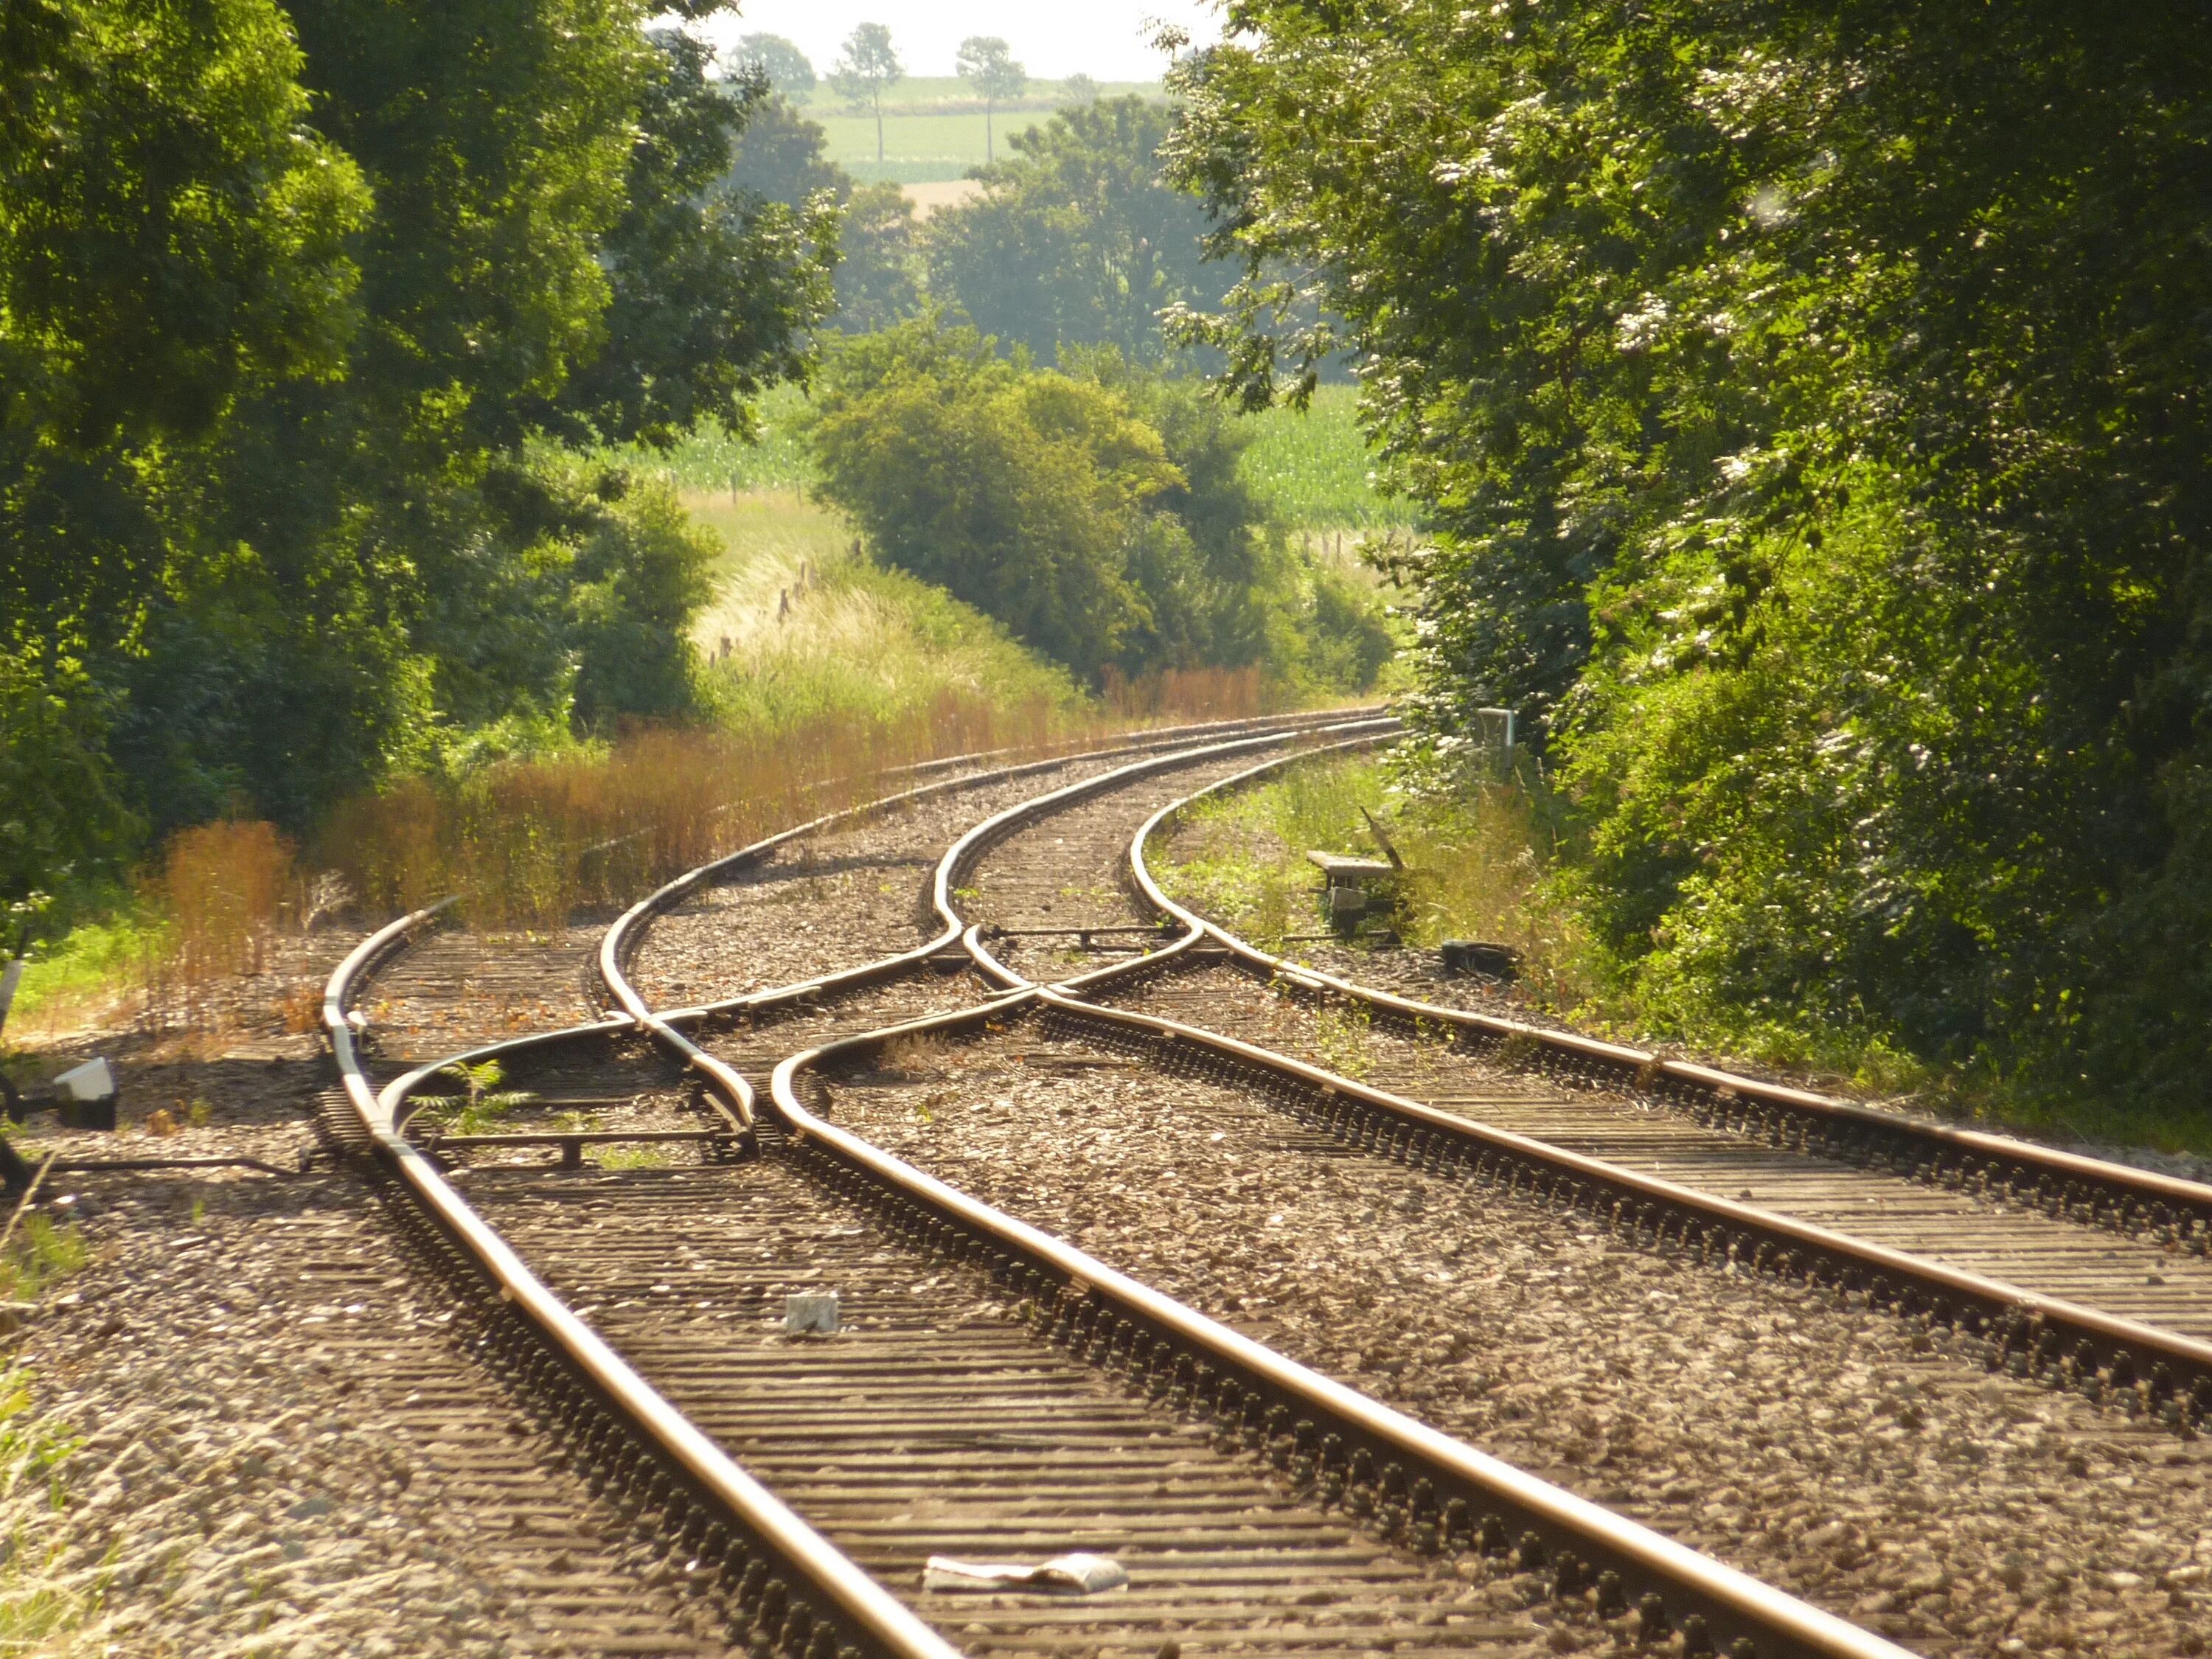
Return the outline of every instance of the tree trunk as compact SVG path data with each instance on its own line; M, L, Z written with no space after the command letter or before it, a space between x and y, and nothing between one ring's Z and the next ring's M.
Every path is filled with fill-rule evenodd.
M986 110L987 129L987 166L994 160L994 144L992 118L992 106L987 102Z
M880 105L880 93L878 90L874 100L875 118L878 132L878 161L879 166L884 162L884 145L883 118Z

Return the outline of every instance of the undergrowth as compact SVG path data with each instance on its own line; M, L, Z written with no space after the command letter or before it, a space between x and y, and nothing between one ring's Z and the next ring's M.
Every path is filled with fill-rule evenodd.
M57 1224L48 1217L34 1214L22 1219L0 1255L0 1301L33 1301L56 1283L83 1269L88 1260L88 1246L74 1224Z
M507 1115L518 1108L534 1103L537 1097L531 1091L503 1089L504 1073L500 1061L494 1060L472 1064L457 1061L442 1067L436 1075L462 1083L465 1091L455 1104L427 1106L421 1114L427 1121L456 1134L474 1135L494 1132Z
M1518 783L1483 782L1449 793L1409 790L1382 759L1360 757L1295 766L1259 786L1205 799L1187 818L1171 843L1163 873L1171 891L1266 945L1328 932L1323 878L1305 857L1310 850L1373 858L1385 855L1369 817L1381 826L1407 868L1395 880L1390 931L1407 946L1429 950L1452 938L1509 945L1522 955L1523 983L1537 1003L1565 1012L1587 1000L1588 982L1571 915L1553 901L1545 880L1556 840L1549 804Z
M1597 1036L1691 1052L1725 1065L1770 1072L1959 1120L2071 1139L2212 1155L2212 1122L2122 1100L2032 1096L1984 1072L1931 1066L1863 1030L1837 1026L1810 1032L1790 1022L1760 1022L1727 1005L1651 1004L1587 945L1575 911L1579 867L1562 805L1537 786L1460 781L1445 787L1388 758L1364 757L1297 766L1263 785L1201 802L1179 828L1158 867L1168 890L1262 945L1298 957L1297 936L1327 933L1322 877L1304 858L1310 848L1372 857L1382 852L1359 810L1374 813L1407 863L1392 921L1404 945L1426 950L1455 937L1507 944L1522 952L1523 986L1533 1006ZM1362 1036L1339 1019L1319 1033L1330 1064L1357 1077Z

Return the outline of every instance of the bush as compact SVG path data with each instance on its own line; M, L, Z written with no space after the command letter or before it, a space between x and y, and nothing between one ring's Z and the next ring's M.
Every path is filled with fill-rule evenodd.
M1279 688L1300 690L1370 686L1395 644L1373 596L1339 574L1304 564L1291 549L1282 526L1245 479L1240 461L1253 433L1196 386L1133 368L1112 349L1066 352L1063 370L1043 371L997 356L989 338L932 317L844 343L830 362L811 439L824 495L854 518L879 559L946 587L1097 685L1110 670L1126 682L1178 670L1258 668Z
M878 558L939 586L1006 623L1018 637L1093 680L1155 617L1129 569L1132 546L1146 529L1146 503L1178 480L1158 434L1133 418L1122 403L1098 386L1000 361L973 329L944 327L933 317L848 343L830 361L811 437L823 495L853 517Z

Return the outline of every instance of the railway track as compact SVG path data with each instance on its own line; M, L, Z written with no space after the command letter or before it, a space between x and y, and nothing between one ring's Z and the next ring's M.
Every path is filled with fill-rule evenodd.
M441 1158L468 1158L467 1203L405 1128L464 1106L449 1073L428 1063L374 1091L355 1056L347 1003L376 957L403 946L410 924L385 930L334 977L325 1019L364 1134L490 1292L505 1327L489 1338L597 1489L636 1510L639 1528L665 1540L681 1583L711 1598L756 1651L946 1652L915 1608L940 1620L969 1648L1039 1650L1550 1651L1626 1639L1683 1652L1894 1655L1889 1645L1345 1390L811 1118L798 1098L804 1055L775 1067L773 1114L745 1077L792 1041L928 1006L935 1019L994 1021L1007 1008L944 1012L975 998L955 930L887 958L662 1018L646 1007L621 970L644 922L775 848L768 843L662 893L608 932L601 970L631 1021L502 1043L494 1052L542 1095L623 1115L622 1131L694 1140L629 1168L577 1167L585 1130L568 1123L567 1170L504 1162L527 1149L435 1128ZM1114 1542L1140 1573L1136 1585L1096 1603L945 1598L942 1608L909 1582L915 1553L942 1544L1038 1553L1046 1540ZM830 1277L852 1300L849 1331L825 1340L787 1337L775 1322L780 1297ZM997 1408L980 1422L947 1415L978 1391ZM894 1598L824 1537L902 1583Z
M1596 1222L1606 1234L1665 1257L1702 1263L1853 1310L1898 1316L1914 1340L2012 1376L2081 1395L2132 1418L2127 1456L2157 1458L2136 1436L2178 1429L2187 1442L2206 1408L2206 1346L2195 1336L2128 1314L2187 1317L2192 1292L2130 1303L2139 1267L2097 1218L2157 1228L2143 1290L2161 1292L2198 1249L2187 1184L1932 1126L1895 1170L1871 1170L1800 1152L1752 1148L1759 1176L1830 1183L1845 1196L1826 1219L1850 1219L1848 1204L1896 1229L1885 1244L1755 1203L1740 1185L1726 1196L1589 1154L1618 1149L1632 1155L1651 1107L1632 1100L1627 1121L1591 1086L1609 1066L1617 1085L1706 1092L1708 1115L1751 1114L1771 1133L1793 1114L1831 1135L1861 1134L1860 1110L1601 1045L1402 1003L1273 961L1184 913L1190 933L1173 944L1036 993L1089 1042L1273 1099L1288 1125L1274 1133L1311 1153L1360 1152L1465 1178L1515 1203L1539 1202ZM981 967L1010 988L1068 975L1070 945L1109 955L1146 943L1111 873L1116 810L1103 799L1047 817L1030 812L972 836L946 860L939 889L949 925L972 924L966 939ZM1439 1035L1493 1051L1472 1091L1434 1091L1456 1114L1375 1085L1373 1038L1405 1038L1408 1066L1435 1064ZM1985 1194L1946 1194L1940 1159L1965 1149L2022 1194L2066 1181L2112 1195L2051 1218L1997 1207ZM1573 1150L1466 1118L1529 1102L1554 1133L1564 1114L1595 1104L1611 1112L1614 1145ZM1224 957L1322 1006L1302 1011L1341 1022L1316 1043L1281 996L1222 970ZM1978 1273L1934 1257L1936 1249L1962 1249L1959 1216L1971 1202L1983 1222ZM1348 1023L1365 1082L1278 1053L1308 1040L1327 1062L1345 1048ZM1882 1119L1854 1144L1875 1149L1862 1163L1892 1160L1899 1132ZM1240 1008L1269 1022L1263 1045L1220 1035ZM2202 1471L2180 1479L2175 1516L2202 1510ZM1015 836L1034 844L996 869L977 852ZM1161 1018L1152 995L1179 996L1187 1022ZM2185 1560L2172 1606L2199 1606ZM2096 1419L2060 1413L2071 1434L2093 1442ZM2025 1407L1993 1382L1985 1403L2013 1413ZM1744 1173L1740 1139L1717 1163L1731 1177ZM2101 1465L2086 1450L2066 1460L2075 1474ZM991 1188L1027 1198L1018 1183L999 1180ZM1131 1005L1106 1014L1088 998ZM1993 1267L2037 1288L1986 1276ZM2154 1527L2163 1518L2156 1507L2136 1514Z
M1257 781L1279 763L1271 762L1169 804L1138 828L1128 846L1128 917L1182 923L1214 949L1184 952L1174 971L1110 1000L1319 1063L1350 1048L1365 1091L1484 1127L1502 1158L1543 1146L1566 1157L1520 1160L1529 1184L1573 1193L1578 1174L1593 1164L1646 1178L1652 1187L1611 1187L1607 1202L1674 1207L1670 1228L1655 1213L1644 1224L1683 1236L1766 1215L1802 1224L1764 1232L1773 1255L1798 1255L1801 1277L1824 1251L1832 1273L1869 1292L1880 1276L1909 1315L1991 1325L1997 1363L2183 1423L2212 1413L2212 1188L1992 1135L1968 1133L1364 987L1267 954L1168 896L1149 864L1168 826L1205 793ZM2016 1295L1990 1295L1988 1280L2017 1287ZM1679 1200L1698 1193L1719 1201L1701 1207ZM1854 1258L1838 1242L1873 1246Z
M599 943L599 980L628 1018L496 1048L566 1125L501 1142L452 1130L461 1096L426 1064L356 1109L389 1160L436 1177L406 1122L445 1158L467 1158L469 1203L416 1183L426 1210L515 1316L515 1369L596 1485L632 1504L690 1585L760 1651L923 1651L948 1636L969 1651L1555 1651L1628 1640L1693 1653L1895 1653L1885 1644L1396 1413L890 1154L878 1103L963 1072L962 1053L1018 1074L1034 1114L1061 1079L1169 1073L1229 1103L1255 1145L1304 1165L1387 1164L1446 1189L1546 1202L1620 1245L1774 1286L1809 1317L1902 1315L1915 1340L2128 1411L2134 1434L2191 1433L2206 1401L2202 1345L2186 1322L2205 1230L2189 1188L1983 1138L1862 1121L1859 1109L1376 991L1271 959L1169 901L1145 866L1146 846L1194 795L1242 781L1264 739L1250 732L1085 776L1028 799L1004 772L978 806L1011 801L938 860L908 945L867 960L845 939L806 947L811 974L659 1014L624 973L661 917L715 926L717 887L824 881L794 834L693 873L620 919ZM915 1582L930 1552L1037 1555L1074 1547L1118 1553L1138 1581L1107 1603L928 1592ZM785 1334L782 1297L836 1288L846 1328L831 1339ZM910 848L854 866L911 888L924 863ZM591 1135L644 1150L624 1168L586 1164ZM2148 1297L2118 1307L2141 1249L2155 1248ZM973 1070L922 1110L972 1111ZM2025 1262L2047 1273L2033 1290L1982 1276ZM2202 1600L2185 1571L2169 1591L2184 1613ZM566 1170L526 1160L558 1143ZM2021 1212L2039 1190L2059 1216ZM2173 1489L2197 1503L2194 1466Z

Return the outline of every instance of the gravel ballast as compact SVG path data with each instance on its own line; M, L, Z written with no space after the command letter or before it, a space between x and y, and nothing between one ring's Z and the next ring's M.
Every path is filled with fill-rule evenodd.
M456 1349L451 1297L413 1267L380 1212L383 1198L349 1170L301 1178L79 1177L97 1183L65 1189L93 1261L53 1291L11 1342L43 1425L83 1437L62 1469L63 1507L47 1513L43 1491L20 1486L5 1502L50 1557L23 1570L82 1599L82 1650L125 1655L519 1655L603 1653L611 1638L642 1654L720 1654L724 1643L688 1628L689 1609L671 1592L644 1583L651 1565L609 1541L616 1528L492 1381Z
M928 905L928 884L944 849L974 824L1025 799L1132 762L1126 757L1081 760L1012 780L945 792L863 821L787 843L764 862L689 897L673 910L652 920L629 975L650 1007L672 1009L721 1000L847 969L915 948L939 931Z
M1577 1218L1337 1148L1243 1092L1159 1073L1023 1028L975 1047L903 1057L896 1080L865 1073L833 1091L835 1120L928 1170L1310 1364L1509 1459L1928 1654L2166 1656L2202 1653L2212 1549L2212 1451L2081 1401L1984 1373L1888 1316L1839 1309L1826 1295L1692 1268L1613 1243Z

